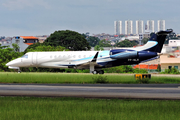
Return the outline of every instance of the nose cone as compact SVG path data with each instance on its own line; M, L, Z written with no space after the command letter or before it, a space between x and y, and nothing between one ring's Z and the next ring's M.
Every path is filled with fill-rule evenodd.
M5 65L8 66L12 65L11 64L11 62L9 62Z
M13 60L7 63L6 66L19 67L19 66L21 63L21 59L18 58L18 59Z

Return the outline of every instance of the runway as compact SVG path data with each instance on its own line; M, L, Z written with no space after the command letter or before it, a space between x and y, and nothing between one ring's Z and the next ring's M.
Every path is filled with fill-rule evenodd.
M76 97L95 98L109 98L130 99L179 99L180 101L180 84L0 84L0 96L25 96L46 97Z

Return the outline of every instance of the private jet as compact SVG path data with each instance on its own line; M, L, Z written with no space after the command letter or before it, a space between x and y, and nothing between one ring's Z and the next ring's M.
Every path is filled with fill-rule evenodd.
M12 69L18 69L19 73L21 67L30 67L57 68L64 68L85 69L90 69L90 73L97 74L104 74L104 71L101 69L111 67L123 65L133 65L159 58L165 40L167 35L173 31L172 29L169 29L165 31L161 31L154 33L145 45L140 47L125 49L114 49L106 51L67 51L39 52L29 52L24 55L20 58L18 58L7 63L6 66L7 66Z

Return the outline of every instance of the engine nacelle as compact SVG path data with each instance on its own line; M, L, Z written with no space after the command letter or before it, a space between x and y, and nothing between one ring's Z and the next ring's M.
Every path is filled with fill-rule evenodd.
M133 50L119 49L114 49L116 50L111 50L110 53L110 58L115 59L131 59L138 58L138 52Z
M138 59L139 62L153 58L158 56L157 52L145 51L136 51L132 50L120 49L113 49L115 50L111 50L110 53L110 58L119 60L128 59Z
M139 60L142 61L150 59L158 56L158 53L157 52L143 51L139 51L138 54Z

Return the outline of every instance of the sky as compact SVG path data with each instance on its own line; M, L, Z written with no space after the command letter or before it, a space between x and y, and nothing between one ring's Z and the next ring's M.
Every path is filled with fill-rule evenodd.
M77 32L82 33L90 32L90 34L96 34L103 33L114 34L114 20L121 20L125 25L125 20L133 20L133 27L135 28L135 20L143 20L145 25L147 20L155 20L155 32L157 29L157 20L166 20L166 29L171 28L177 33L180 33L180 0L0 0L0 14L1 18L0 23L0 36L10 36L8 37L17 36L28 36L45 35L49 35L54 32L58 30L72 30ZM123 28L123 34L124 32L124 27ZM133 31L135 34L135 29Z

